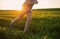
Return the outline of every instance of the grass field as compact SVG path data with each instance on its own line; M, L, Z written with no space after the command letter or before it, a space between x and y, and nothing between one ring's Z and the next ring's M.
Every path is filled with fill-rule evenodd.
M9 27L8 27L11 20L18 16L20 13L20 11L14 10L0 10L0 39L60 39L60 9L36 9L38 10L33 10L32 15L32 19L29 31L25 33L21 32L24 30L24 26L26 21L26 15L24 18L20 23L20 20L17 24L16 23L14 27L16 28L12 30L9 30Z

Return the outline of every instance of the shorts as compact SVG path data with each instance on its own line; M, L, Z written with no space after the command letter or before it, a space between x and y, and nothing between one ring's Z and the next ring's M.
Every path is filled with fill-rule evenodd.
M31 11L34 4L23 4L22 9L22 10L27 11Z

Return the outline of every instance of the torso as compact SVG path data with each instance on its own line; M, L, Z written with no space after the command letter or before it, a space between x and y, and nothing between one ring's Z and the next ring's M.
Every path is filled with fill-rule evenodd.
M32 0L34 1L30 0L26 0L23 4L22 8L24 9L22 10L28 11L26 10L31 10L33 6L37 1L38 0Z
M37 2L37 0L27 0L23 3L28 4L36 4Z

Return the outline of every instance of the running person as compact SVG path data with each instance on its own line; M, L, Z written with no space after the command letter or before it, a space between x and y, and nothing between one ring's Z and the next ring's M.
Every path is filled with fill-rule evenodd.
M25 0L25 1L22 6L22 10L19 16L11 21L10 26L11 29L12 27L12 25L16 22L20 20L22 20L22 19L26 13L27 16L27 19L24 30L25 33L28 29L32 18L31 13L32 15L32 9L33 5L38 3L38 1L36 0Z

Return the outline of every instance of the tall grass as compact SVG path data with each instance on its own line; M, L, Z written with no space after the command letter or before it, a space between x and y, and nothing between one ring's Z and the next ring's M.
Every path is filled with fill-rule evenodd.
M14 25L15 29L9 30L9 24L11 20L15 18L15 17L19 15L19 12L18 11L10 10L11 11L7 10L7 11L0 10L0 39L60 39L60 11L58 10L33 10L32 17L32 19L29 31L28 31L25 33L21 32L24 30L24 26L26 21L26 17L25 16L23 20L18 22L18 23Z

